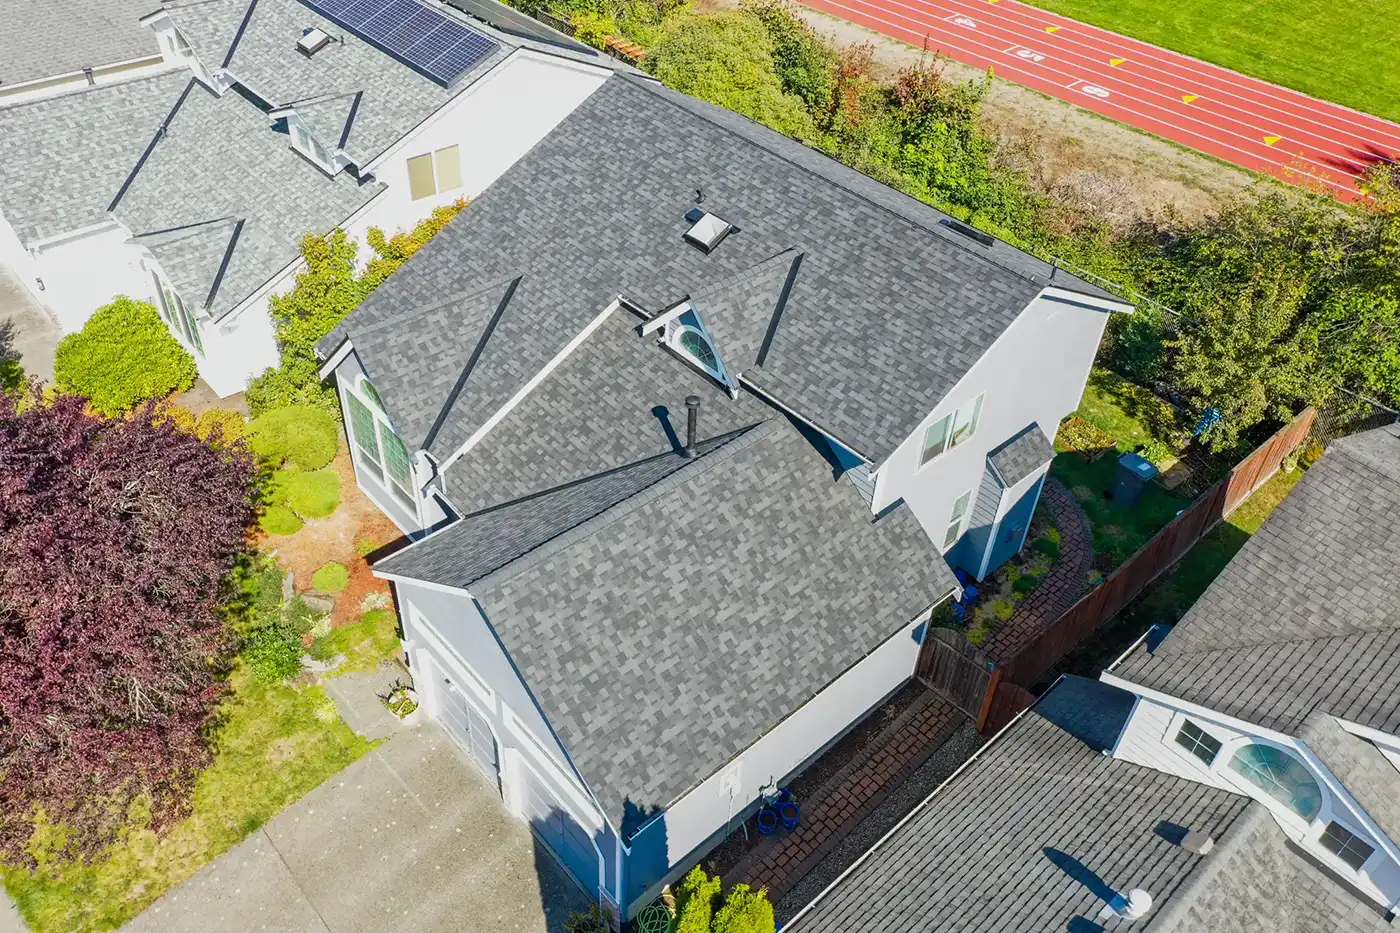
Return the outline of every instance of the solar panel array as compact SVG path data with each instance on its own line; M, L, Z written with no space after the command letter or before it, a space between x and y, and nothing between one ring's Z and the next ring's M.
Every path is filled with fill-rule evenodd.
M312 9L344 28L382 48L444 86L448 85L497 50L498 44L464 25L413 0L302 0Z

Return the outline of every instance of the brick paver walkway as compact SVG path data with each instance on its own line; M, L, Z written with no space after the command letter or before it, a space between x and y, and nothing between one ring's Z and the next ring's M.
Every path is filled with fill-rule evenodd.
M990 659L1000 662L1007 660L1057 618L1089 589L1088 576L1093 560L1092 534L1087 516L1071 492L1055 478L1047 476L1041 499L1046 503L1061 534L1060 560L1049 572L1046 577L1017 608L1014 614L997 628L983 650Z
M856 823L870 813L887 795L918 767L967 719L958 710L928 690L870 745L867 753L852 760L818 789L799 801L802 811L799 827L764 838L725 875L726 885L741 881L768 888L771 900L777 901L787 890L815 866Z

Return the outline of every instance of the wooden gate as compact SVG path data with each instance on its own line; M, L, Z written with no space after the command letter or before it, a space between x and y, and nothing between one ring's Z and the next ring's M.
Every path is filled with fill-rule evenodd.
M920 650L917 674L923 683L970 717L981 728L988 714L990 702L1001 673L990 660L958 631L946 628L930 627Z

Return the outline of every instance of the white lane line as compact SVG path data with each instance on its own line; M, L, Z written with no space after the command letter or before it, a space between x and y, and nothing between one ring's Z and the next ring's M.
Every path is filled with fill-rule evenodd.
M1128 96L1144 105L1174 116L1174 112L1157 103L1156 99L1175 101L1177 98L1155 89L1144 87L1129 80L1118 73L1099 71L1092 68L1084 69L1093 78L1130 90ZM1219 126L1201 118L1186 116L1189 121L1222 133L1227 133L1240 139L1254 140L1270 134L1274 127L1265 125L1254 125L1244 120L1230 121L1253 131L1254 135L1248 135L1225 126ZM1325 171L1334 171L1349 175L1353 174L1300 153L1297 157ZM1318 155L1325 155L1357 164L1357 175L1366 167L1358 160L1321 150L1317 147L1309 147L1318 150ZM997 52L997 48L970 36L966 41L990 52ZM886 5L917 11L914 7L896 0L882 0ZM885 11L913 23L919 23L916 19L886 9ZM1072 72L1060 71L1064 77L1073 77ZM937 21L932 21L930 25L937 25Z
M1112 39L1126 41L1152 54L1144 59L1133 59L1134 65L1143 65L1174 80L1190 81L1194 78L1210 78L1205 74L1187 76L1175 73L1165 66L1172 57L1207 69L1224 82L1223 95L1274 110L1293 119L1302 119L1335 133L1338 123L1372 134L1380 133L1396 145L1400 145L1400 124L1341 104L1321 99L1200 59L1086 23L1063 19L1066 24L1079 29L1055 30L1064 42L1078 44L1097 52ZM1054 14L1018 3L1002 7L1000 11L1014 10L1025 18L1017 25L1041 34L1046 18L1061 19ZM1278 103L1261 102L1247 98L1245 93L1252 93ZM1311 118L1308 114L1333 117L1331 122ZM1097 44L1090 40L1102 37L1106 41ZM1372 137L1364 137L1361 142L1373 142Z
M1292 169L1292 163L1273 160L1261 154L1206 135L1198 131L1176 125L1166 120L1144 114L1120 103L1114 102L1104 105L1117 110L1170 128L1190 137L1201 140L1213 146L1237 152L1255 162L1283 169ZM917 30L892 22L879 16L834 0L812 0L828 7L844 10L870 21L882 23L895 30L922 38L922 34ZM1359 194L1355 189L1322 176L1314 176L1309 173L1297 172L1354 197ZM1014 64L1005 64L998 67L1004 71L1017 72L1038 80L1044 80L1043 76ZM863 3L881 14L892 12L860 0L851 0L856 3ZM1256 171L1262 171L1250 164L1243 167ZM903 19L910 19L897 13L891 13ZM1164 135L1159 132L1143 127L1158 135ZM1115 119L1122 119L1109 114L1104 114ZM1126 123L1131 125L1131 121L1121 120ZM984 58L989 57L973 52Z

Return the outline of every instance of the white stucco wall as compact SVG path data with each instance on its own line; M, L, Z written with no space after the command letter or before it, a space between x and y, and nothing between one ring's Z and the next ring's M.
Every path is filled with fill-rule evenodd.
M142 251L129 242L126 232L115 221L32 249L34 275L43 281L44 287L39 294L41 300L55 315L64 333L79 331L94 311L121 294L148 301L154 298L154 285L143 262Z
M1400 901L1400 848L1390 840L1301 740L1187 704L1172 702L1162 697L1138 694L1137 702L1113 752L1113 757L1258 800L1271 811L1280 827L1296 843L1388 908ZM1250 743L1268 744L1283 748L1307 765L1322 791L1323 801L1320 811L1311 821L1305 821L1230 770L1229 761L1242 746ZM1360 872L1355 872L1320 845L1318 838L1333 819L1367 839L1376 850ZM1184 721L1188 719L1223 744L1212 765L1207 766L1174 741ZM1104 679L1131 691L1132 685L1106 674Z
M988 453L1034 420L1052 439L1061 419L1076 409L1110 312L1043 294L1033 301L937 406L883 463L877 465L876 512L903 497L932 540L941 544L957 497L980 486ZM984 392L985 398L978 429L972 438L922 467L919 462L926 428Z
M650 883L644 895L634 901L638 906L646 903L664 883L691 867L700 850L720 841L714 837L729 825L736 826L755 804L762 789L774 782L783 783L913 676L920 647L915 635L922 635L925 619L919 619L908 624L723 767L672 804L661 816L668 864L665 876ZM726 788L732 784L739 790L732 800ZM645 865L632 865L631 871L645 871ZM658 827L648 826L642 833L654 833ZM743 697L734 697L732 702L743 703Z

